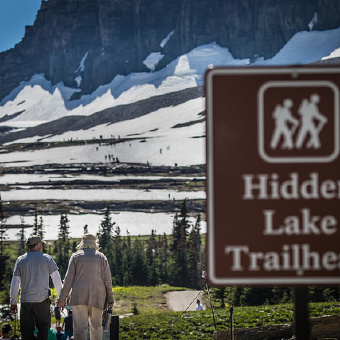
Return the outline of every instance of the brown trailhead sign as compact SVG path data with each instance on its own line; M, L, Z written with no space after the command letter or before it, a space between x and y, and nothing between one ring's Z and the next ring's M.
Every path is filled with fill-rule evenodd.
M249 285L272 284L293 285L340 284L340 171L339 148L339 108L340 68L298 67L250 68L213 68L206 73L207 135L208 259L207 267L210 283L217 285Z

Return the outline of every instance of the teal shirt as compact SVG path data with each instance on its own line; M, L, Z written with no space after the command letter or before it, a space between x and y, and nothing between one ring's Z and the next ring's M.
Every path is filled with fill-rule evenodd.
M48 333L48 337L47 340L55 340L57 339L56 334L52 328L50 328Z
M52 327L51 327L48 332L48 336L47 340L54 340L58 339L56 337L56 335ZM35 326L35 330L34 333L36 337L37 334L37 329Z

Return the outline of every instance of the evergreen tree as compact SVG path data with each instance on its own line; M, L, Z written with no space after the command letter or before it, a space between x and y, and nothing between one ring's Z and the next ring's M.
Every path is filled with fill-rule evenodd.
M159 242L160 262L160 270L159 268L160 275L160 279L162 283L167 283L169 279L168 270L168 265L169 249L167 235L164 233L161 238Z
M17 234L17 235L19 238L18 256L23 255L25 252L25 235L24 220L22 216L21 217L21 226L20 230Z
M256 306L270 303L271 300L272 302L272 288L268 287L244 287L241 292L239 299L239 305L242 306Z
M74 241L72 243L72 253L76 252L77 251L77 247L76 249L77 245L77 243L78 242Z
M189 241L190 245L189 256L189 268L191 283L192 288L199 288L201 281L201 276L202 268L200 267L201 261L201 237L200 232L201 226L200 228L201 218L198 214L196 222L190 234Z
M179 218L176 214L173 224L173 243L172 248L173 252L172 271L171 279L172 283L186 287L186 286L190 286L190 276L188 262L188 246L187 242L188 228L190 227L190 223L188 219L188 211L186 203L186 200L184 200L181 207L181 212Z
M57 243L58 245L57 249L58 249L57 263L61 277L64 277L66 273L68 265L70 253L69 226L67 214L61 214L60 221L58 239Z
M181 227L179 220L178 215L178 214L176 211L173 221L172 240L171 251L175 252L178 248L178 245L180 241L180 239L181 231L180 233Z
M139 235L135 240L133 244L133 257L132 266L131 264L133 275L132 280L132 284L135 285L147 285L147 263L144 248L144 243L141 239Z
M132 265L133 256L131 244L131 238L129 233L127 230L127 237L123 239L123 257L122 261L123 279L123 285L126 286L131 285L133 280L132 279L133 275L132 268L131 263Z
M10 288L13 271L14 266L15 264L16 258L9 255L9 253L6 253L3 255L4 265L0 274L2 278L0 282L1 293L2 292L4 292L1 303L4 304L8 304L9 306L10 301L10 297L9 292L10 294Z
M36 235L38 235L38 214L37 209L35 209L34 214L34 219L32 231L31 236Z
M65 214L61 214L60 218L59 231L58 238L64 242L70 241L69 240L69 222L66 212Z
M38 212L36 208L34 214L33 230L31 236L35 235L39 236L43 241L44 237L44 233L45 234L44 230L43 219L41 215L40 216L38 219ZM45 253L45 247L43 244L43 250Z
M226 289L226 287L220 287L215 290L214 291L214 295L216 299L220 300L220 306L221 308L225 308Z
M110 205L108 204L107 204L103 219L101 222L99 229L98 238L100 248L107 258L112 272L114 269L114 265L113 242L112 238L113 232L113 228L116 222L112 222L110 209ZM85 229L84 227L84 231L85 233Z
M230 300L232 305L235 306L240 306L240 299L244 288L242 287L232 287L230 294Z
M117 225L114 231L114 252L113 256L114 262L114 273L111 273L114 279L114 281L113 279L114 284L122 286L124 283L123 261L123 251L122 240L120 232L120 227L118 226Z
M39 218L38 231L38 236L42 237L40 238L43 239L44 239L44 236L45 234L43 220L43 219L41 214Z
M157 285L159 282L159 259L158 257L159 253L158 248L158 244L156 238L155 232L153 229L149 239L147 247L146 252L148 271L148 280L149 284L153 285Z

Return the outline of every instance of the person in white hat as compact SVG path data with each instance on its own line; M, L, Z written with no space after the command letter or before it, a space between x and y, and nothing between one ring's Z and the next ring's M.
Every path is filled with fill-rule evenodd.
M10 297L11 311L16 314L18 310L17 306L19 289L21 284L21 296L20 325L22 340L30 340L35 338L34 333L36 327L38 340L43 340L47 339L51 323L51 319L50 306L51 302L49 298L49 277L51 277L59 296L62 287L62 283L57 266L51 256L43 253L43 243L46 243L38 236L33 236L28 238L26 244L28 248L28 252L17 259L14 268L10 291Z
M64 285L57 303L63 310L66 305L66 300L71 292L69 303L72 307L73 313L73 329L74 339L79 340L87 340L88 336L88 327L90 327L90 340L101 340L103 331L102 322L103 309L112 308L114 301L113 297L111 273L109 265L106 256L99 251L99 247L95 236L88 233L83 236L80 243L77 247L78 251L73 254L70 259L67 272L64 281Z

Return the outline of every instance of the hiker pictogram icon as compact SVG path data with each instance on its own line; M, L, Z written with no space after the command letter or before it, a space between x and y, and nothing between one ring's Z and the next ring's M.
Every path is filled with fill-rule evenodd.
M257 138L258 154L265 162L272 163L326 163L334 161L340 154L340 129L339 108L340 98L339 89L333 82L326 80L276 80L265 82L261 85L257 93Z
M273 112L272 117L275 121L275 125L270 144L271 149L276 149L279 147L282 149L289 149L287 150L304 148L311 149L318 149L322 146L320 140L320 134L328 120L320 111L318 105L320 101L320 97L317 93L313 93L309 98L304 98L298 107L297 113L299 117L299 120L294 114L293 110L296 105L291 98L284 99L282 104L277 104Z

